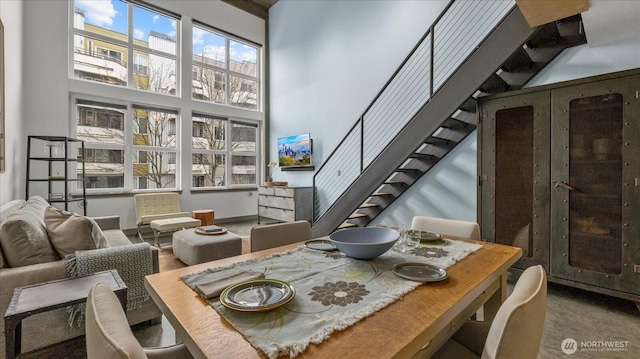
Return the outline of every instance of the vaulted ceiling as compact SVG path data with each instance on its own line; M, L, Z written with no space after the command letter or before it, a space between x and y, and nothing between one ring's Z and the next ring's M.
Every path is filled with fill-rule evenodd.
M263 19L268 19L268 12L269 8L275 4L279 0L222 0L222 1L240 9Z

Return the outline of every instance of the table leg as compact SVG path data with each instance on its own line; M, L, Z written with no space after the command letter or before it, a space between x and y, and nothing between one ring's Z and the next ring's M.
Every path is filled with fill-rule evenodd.
M497 313L497 312L502 304L506 299L507 295L507 273L501 275L497 281L499 281L499 286L495 293L490 297L484 305L483 308L484 321L492 321Z
M116 291L115 293L119 300L124 311L126 312L127 308L127 289L124 290Z
M6 359L14 359L20 354L21 350L21 340L22 318L5 318L5 333Z
M160 231L153 229L154 235L154 246L158 248L160 252L162 249L160 245L159 240Z

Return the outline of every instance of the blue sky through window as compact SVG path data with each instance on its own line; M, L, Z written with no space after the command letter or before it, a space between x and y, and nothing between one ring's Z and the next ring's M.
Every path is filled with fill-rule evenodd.
M225 39L224 37L194 26L193 31L193 54L216 60L225 63Z
M127 35L127 3L119 0L74 0L75 7L83 10L85 15L85 23L121 33ZM147 41L150 31L155 31L159 33L171 36L176 36L176 20L134 5L133 18L134 23L133 30L133 35L135 39ZM202 55L225 63L225 41L224 37L202 29L193 27L193 54ZM258 49L232 40L229 45L229 52L231 60L240 62L245 61L256 63Z
M83 10L85 15L85 22L92 25L118 32L123 34L127 34L127 3L119 0L75 0L75 6ZM133 34L135 39L147 41L150 31L155 31L159 33L171 36L176 36L176 21L170 18L137 6L134 6L133 20L134 18Z

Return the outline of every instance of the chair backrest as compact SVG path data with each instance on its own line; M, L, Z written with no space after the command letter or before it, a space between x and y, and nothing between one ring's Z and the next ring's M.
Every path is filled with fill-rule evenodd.
M92 287L88 295L86 306L86 323L85 321L87 355L88 359L135 358L147 358L141 346L133 334L130 328L125 314L118 299L111 289L105 285L98 283Z
M533 359L537 357L544 327L546 307L547 288L546 273L542 266L538 265L527 268L519 278L511 294L500 307L489 330L482 356L482 359L506 359L510 358Z
M172 213L177 213L181 212L179 198L179 193L170 192L168 193L152 193L138 194L134 195L135 210L136 216L136 222L138 223L142 222L142 216L167 214Z
M414 216L412 222L411 228L414 229L435 232L440 234L472 239L477 240L481 240L479 225L474 222L439 218L423 216Z
M275 247L302 241L312 239L312 232L310 224L308 221L301 220L301 221L282 223L253 227L250 234L251 252L253 252Z

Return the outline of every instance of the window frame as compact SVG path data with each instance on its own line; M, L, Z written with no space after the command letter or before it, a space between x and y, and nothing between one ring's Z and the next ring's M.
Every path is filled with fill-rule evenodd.
M75 0L70 0L71 15L73 20L70 25L71 47L71 59L75 57L76 51L74 38L77 36L93 39L120 47L126 50L126 59L116 59L126 64L127 77L127 81L126 85L111 85L113 86L137 90L150 93L168 95L180 97L181 72L180 51L182 46L180 32L182 29L182 16L177 14L141 1L131 0L114 0L124 2L127 7L127 27L126 42L117 38L75 27ZM133 30L135 26L134 11L134 7L138 7L148 11L157 13L163 16L173 19L177 23L175 36L173 36L175 43L174 53L163 51L159 49L154 49L149 46L145 47L139 44L140 40L136 39ZM150 89L144 89L136 87L134 53L145 53L147 60L147 73L150 69L150 59L149 55L153 55L171 59L175 62L174 74L175 78L175 87L172 94L169 90L165 93L155 92ZM93 82L97 76L86 75L80 76L75 76L75 70L74 61L71 60L71 74L69 78ZM105 50L109 53L114 52L122 53L122 51L106 48L102 45L90 45L95 49L90 49L89 53L95 52L99 49ZM146 45L150 44L149 38L153 29L147 37ZM82 49L83 54L86 51Z
M126 106L123 122L124 144L105 143L105 144L85 142L85 147L95 150L121 150L124 164L122 187L104 188L87 188L87 195L102 195L170 190L215 191L244 188L257 188L262 180L263 134L262 124L264 119L262 94L264 83L261 70L263 53L261 45L226 32L188 17L167 12L150 4L133 0L122 0L127 6L127 20L128 26L126 42L116 42L113 38L75 28L74 20L69 23L69 71L70 125L69 130L72 136L77 136L78 117L77 100L92 101L122 106ZM193 38L189 32L197 25L224 37L226 45L226 67L231 61L229 55L229 40L253 47L256 52L256 77L252 78L240 73L226 71L224 76L228 79L229 74L246 78L256 83L256 109L229 105L227 93L225 104L213 103L193 98L192 86L193 82L191 77L194 65L201 65L193 60ZM225 140L225 169L224 176L225 186L215 187L194 187L193 171L184 171L192 166L194 152L191 144L194 137L193 129L184 123L193 121L189 114L194 112L203 113L218 118L226 118L228 127L234 121L254 125L256 133L256 150L246 155L255 157L255 183L247 184L231 184L232 168L232 155L230 141L230 133ZM136 132L133 106L151 107L177 111L175 129L172 134L176 139L176 146L169 151L175 153L175 183L172 188L160 189L137 189L140 177L134 175L133 163L138 154L133 151L146 149L135 146L133 139ZM155 52L147 47L136 47L135 41L132 31L133 6L139 6L152 11L177 16L176 39L180 39L175 51L176 76L175 93L171 94L157 92L136 88L133 78L137 65L145 66L133 61L134 55L143 57L149 73L149 55ZM127 75L127 86L114 85L98 81L90 81L75 75L75 35L97 39L96 44L106 42L116 46L113 50L118 51L122 47L126 47ZM86 118L97 126L98 116L94 110L92 119ZM74 0L70 4L70 15L75 19ZM157 52L163 57L171 54L164 52ZM215 67L216 71L223 72L221 68Z
M234 35L201 22L194 20L191 25L192 33L197 29L208 32L221 37L225 39L225 56L224 67L217 66L203 61L198 61L193 58L197 55L193 51L193 44L191 44L191 62L192 83L196 81L200 82L199 76L195 75L199 72L194 71L194 67L200 67L205 69L214 73L219 72L223 73L224 83L224 103L218 103L214 101L209 101L194 97L193 89L190 95L192 100L228 106L235 108L240 108L248 110L261 112L263 108L261 89L262 89L261 60L261 50L262 46L253 42ZM231 41L248 46L255 49L256 53L255 72L255 77L231 70L231 52L230 45ZM236 77L245 80L255 82L256 108L251 108L232 105L231 101L230 86L231 77ZM217 75L214 79L214 87L218 86ZM242 85L246 84L243 81Z
M193 187L193 177L203 175L199 172L191 172L191 182L193 191L233 189L242 188L257 188L260 180L260 165L259 161L260 155L260 135L261 127L259 122L233 117L227 117L193 112L191 117L192 127L193 129L194 118L204 118L221 121L225 121L225 136L224 141L225 145L225 149L213 149L195 148L193 144L193 138L196 136L192 136L191 153L191 163L192 167L196 165L194 155L200 154L216 156L217 155L223 155L225 159L224 164L225 168L224 177L225 186L213 186ZM255 183L233 183L232 179L233 173L233 166L232 159L234 155L251 157L255 157ZM232 143L233 141L233 124L241 124L255 128L256 134L255 145L256 151L234 151Z

